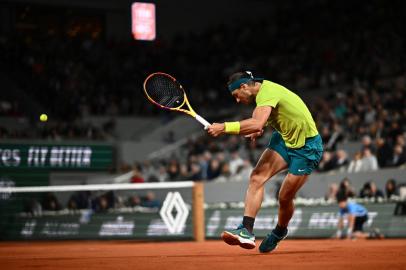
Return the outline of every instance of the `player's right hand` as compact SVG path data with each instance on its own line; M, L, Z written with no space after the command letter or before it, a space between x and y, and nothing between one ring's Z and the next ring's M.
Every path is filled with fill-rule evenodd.
M216 137L224 133L225 129L224 123L213 123L213 124L207 127L207 131L211 136Z

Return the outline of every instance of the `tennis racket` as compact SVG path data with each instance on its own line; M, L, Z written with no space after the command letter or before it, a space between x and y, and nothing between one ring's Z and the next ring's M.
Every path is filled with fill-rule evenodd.
M150 74L145 80L143 85L145 94L150 102L156 105L160 108L168 110L182 112L195 118L199 122L206 128L211 124L195 112L191 106L189 102L186 94L183 88L179 82L173 77L165 73L159 72L155 72L157 73Z

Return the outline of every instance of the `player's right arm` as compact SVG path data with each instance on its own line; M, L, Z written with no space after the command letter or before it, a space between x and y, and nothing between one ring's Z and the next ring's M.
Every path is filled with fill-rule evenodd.
M255 108L253 112L252 117L241 121L238 124L239 127L238 134L243 135L249 135L255 133L262 132L263 128L265 125L272 111L272 106L261 106ZM225 127L226 123L214 123L208 127L208 133L215 137L220 135L224 133L237 134L237 133L228 132Z

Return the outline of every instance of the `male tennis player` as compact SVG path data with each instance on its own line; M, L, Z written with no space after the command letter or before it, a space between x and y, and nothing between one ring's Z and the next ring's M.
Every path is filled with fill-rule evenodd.
M238 103L248 104L256 102L256 107L253 112L251 118L236 122L214 123L208 127L208 133L215 137L225 133L244 135L254 139L262 134L264 126L268 123L275 129L268 145L260 158L250 177L249 185L246 193L243 223L234 230L222 232L222 238L227 244L240 246L249 249L255 248L255 237L253 233L254 221L262 203L264 192L264 184L273 176L283 170L288 169L288 173L283 182L279 194L279 202L278 221L277 225L272 231L262 242L259 248L260 252L269 252L275 249L278 243L287 236L288 231L287 227L294 211L293 200L297 192L306 181L308 177L318 164L322 156L322 141L310 112L300 97L286 88L273 82L254 77L250 71L231 74L228 84L228 89Z

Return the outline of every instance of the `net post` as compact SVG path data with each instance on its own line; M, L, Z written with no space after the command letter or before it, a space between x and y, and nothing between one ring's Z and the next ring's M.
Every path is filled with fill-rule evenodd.
M198 242L201 242L205 240L205 227L204 204L204 187L203 183L201 183L195 182L193 188L193 230L194 240Z

